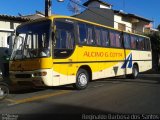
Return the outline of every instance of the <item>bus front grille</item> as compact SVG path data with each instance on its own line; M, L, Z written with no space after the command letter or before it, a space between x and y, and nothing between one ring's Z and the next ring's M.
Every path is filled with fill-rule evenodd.
M15 77L18 78L31 78L33 76L30 74L16 74Z

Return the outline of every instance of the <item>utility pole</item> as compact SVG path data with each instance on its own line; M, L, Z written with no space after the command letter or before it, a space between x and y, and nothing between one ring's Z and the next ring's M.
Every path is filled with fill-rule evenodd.
M51 13L52 0L45 0L45 15L46 17L51 16L52 12Z

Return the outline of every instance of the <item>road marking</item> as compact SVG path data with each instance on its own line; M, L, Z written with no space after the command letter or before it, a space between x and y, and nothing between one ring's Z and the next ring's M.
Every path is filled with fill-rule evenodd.
M54 93L44 95L38 96L36 96L32 97L19 100L13 100L13 103L7 105L9 106L13 106L14 105L26 103L35 101L48 98L51 97L60 95L69 93L72 91L66 90L62 90L62 91Z
M5 101L13 103L14 102L16 101L12 99L7 99L9 98L5 99Z

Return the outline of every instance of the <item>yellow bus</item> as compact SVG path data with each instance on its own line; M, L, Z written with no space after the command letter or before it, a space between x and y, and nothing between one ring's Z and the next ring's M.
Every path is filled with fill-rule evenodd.
M19 26L16 30L16 37L14 41L13 51L10 60L10 78L14 83L23 84L33 84L36 86L57 86L71 84L78 89L85 89L88 85L89 81L104 78L126 75L128 77L133 78L137 78L139 72L143 72L148 70L152 68L152 60L150 39L142 35L135 34L122 31L109 27L95 23L72 17L64 16L50 16L50 17L37 20L26 23Z

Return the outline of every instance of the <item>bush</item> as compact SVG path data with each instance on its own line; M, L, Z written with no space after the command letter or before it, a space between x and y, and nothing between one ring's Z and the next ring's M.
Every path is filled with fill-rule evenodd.
M152 50L152 55L153 69L157 71L158 69L160 71L159 61L160 47L160 30L159 32L155 32L152 34L147 35L150 37Z

